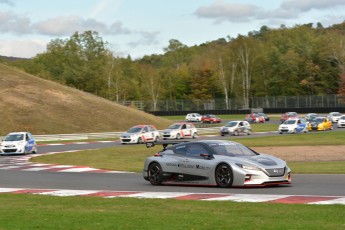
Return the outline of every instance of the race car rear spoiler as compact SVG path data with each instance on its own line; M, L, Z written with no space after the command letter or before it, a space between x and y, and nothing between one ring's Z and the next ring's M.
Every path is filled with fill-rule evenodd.
M163 150L164 150L168 147L166 146L173 145L181 143L187 142L189 141L166 141L164 142L146 142L146 147L149 148L154 147L156 145L161 145L163 146Z

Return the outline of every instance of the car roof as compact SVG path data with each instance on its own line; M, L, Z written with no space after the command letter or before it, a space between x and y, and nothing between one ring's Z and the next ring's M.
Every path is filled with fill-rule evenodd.
M26 134L29 132L12 132L7 134L8 135L13 135L22 134Z

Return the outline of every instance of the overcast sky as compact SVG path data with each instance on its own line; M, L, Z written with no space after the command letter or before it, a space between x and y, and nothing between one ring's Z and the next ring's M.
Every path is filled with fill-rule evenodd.
M139 58L145 55L162 54L164 48L168 46L170 39L176 39L188 46L198 45L203 43L221 38L236 37L240 34L247 35L249 31L260 30L261 26L265 25L271 28L278 28L283 24L288 27L292 27L298 24L313 23L321 22L324 27L343 22L345 18L345 0L194 0L0 0L0 55L7 56L24 57L28 58L45 51L47 43L53 39L60 38L68 38L76 31L82 33L87 30L97 31L104 41L109 43L108 48L113 51L115 56L125 56L130 55L134 58Z

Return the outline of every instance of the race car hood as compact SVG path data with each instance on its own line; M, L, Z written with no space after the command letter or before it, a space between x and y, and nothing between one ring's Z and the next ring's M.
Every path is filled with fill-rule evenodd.
M224 126L220 129L223 130L225 130L232 131L236 129L238 127L236 126L230 127Z
M312 127L313 126L317 126L323 122L311 122Z
M286 166L286 165L285 161L279 159L265 154L261 154L259 155L254 156L250 156L232 157L232 158L235 162L236 163L240 164L249 165L255 166L261 168L282 168Z
M128 136L137 135L140 133L125 133L121 134L121 136Z
M163 130L163 132L175 132L179 130L176 129L167 129Z
M262 155L256 155L258 156L244 157L240 157L243 158L243 161L260 166L260 167L275 166L279 165L282 162L278 159L274 159L274 158Z

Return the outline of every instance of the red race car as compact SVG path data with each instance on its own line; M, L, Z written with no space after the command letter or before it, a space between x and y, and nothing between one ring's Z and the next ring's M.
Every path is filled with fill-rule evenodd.
M287 120L291 118L296 118L296 119L300 118L298 114L299 113L293 112L287 112L283 114L282 114L280 119L281 123L282 123Z
M245 118L246 121L252 123L265 123L266 119L265 121L265 117L256 113L250 113L252 114L247 114Z
M208 114L204 115L203 115L201 119L201 122L204 123L221 123L221 119L218 117L214 115Z

